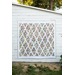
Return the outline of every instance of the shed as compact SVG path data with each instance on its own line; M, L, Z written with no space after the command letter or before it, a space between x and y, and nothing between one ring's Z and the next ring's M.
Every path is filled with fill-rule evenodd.
M59 62L60 60L60 55L62 55L62 15L63 14L59 13L49 10L40 8L29 6L17 4L12 4L12 61L15 62Z

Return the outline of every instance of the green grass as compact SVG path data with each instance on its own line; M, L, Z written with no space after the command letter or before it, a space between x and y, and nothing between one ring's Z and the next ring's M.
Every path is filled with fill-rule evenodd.
M16 66L13 65L12 68L12 75L62 75L62 70L56 71L51 70L47 67L41 67L43 66L38 67L28 66L28 68L26 72L23 71L22 69L23 69L22 65Z

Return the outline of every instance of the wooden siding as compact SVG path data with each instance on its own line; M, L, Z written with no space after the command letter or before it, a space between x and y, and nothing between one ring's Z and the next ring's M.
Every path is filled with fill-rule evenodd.
M15 61L24 62L22 61L29 62L59 62L60 58L60 56L62 53L62 36L61 38L62 34L62 24L61 26L62 22L62 18L61 15L48 12L41 11L28 8L19 7L19 6L12 5L12 61L13 61L17 62ZM18 22L33 22L34 24L35 20L37 22L41 22L41 19L43 23L44 22L55 21L55 45L56 57L55 58L47 59L41 59L43 60L39 59L26 59L18 58Z

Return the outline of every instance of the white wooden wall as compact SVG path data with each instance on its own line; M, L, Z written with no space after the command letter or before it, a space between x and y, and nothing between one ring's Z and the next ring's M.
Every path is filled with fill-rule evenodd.
M12 5L12 61L15 62L19 62L17 61L21 62L25 61L26 62L59 62L60 58L61 53L62 55L62 36L61 38L62 30L62 15L48 12L44 11L37 10L29 8L22 7L18 6ZM46 59L42 58L44 59L34 59L36 58L32 59L20 58L18 58L18 22L36 22L34 21L38 22L42 21L43 22L55 21L55 49L56 53L54 54L56 54L55 58Z

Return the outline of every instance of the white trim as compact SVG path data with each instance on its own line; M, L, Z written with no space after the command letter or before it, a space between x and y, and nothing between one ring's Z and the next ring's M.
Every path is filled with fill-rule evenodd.
M62 14L55 11L45 9L36 7L30 6L19 4L12 3L12 5L23 7L33 9L42 11L52 13L60 15L62 15Z
M60 60L60 58L56 58L58 57L54 58L48 58L44 59L40 58L41 59L31 58L33 59L29 58L31 59L25 58L26 59L19 58L19 60L17 59L13 59L13 62L31 62L29 63L34 62L50 62L48 63L53 62L59 62Z

